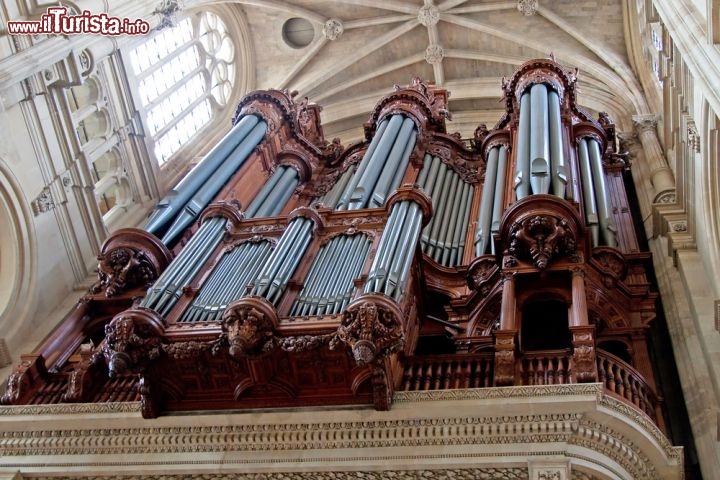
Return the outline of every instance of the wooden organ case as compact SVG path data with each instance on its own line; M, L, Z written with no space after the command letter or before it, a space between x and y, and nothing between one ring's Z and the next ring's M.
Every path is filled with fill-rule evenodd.
M365 141L346 147L324 139L318 106L280 91L250 92L238 105L231 132L157 205L144 228L116 230L99 253L99 280L53 334L32 354L24 355L9 380L2 404L139 401L145 418L181 411L370 404L381 410L391 408L393 391L600 382L607 393L644 412L663 429L663 417L646 342L647 325L655 318L656 298L649 284L650 253L640 252L621 173L629 167L615 148L614 126L606 114L594 119L575 103L576 74L549 60L531 60L502 85L506 113L492 131L480 125L470 141L446 132L448 93L416 79L408 87L397 87L379 102L365 125Z

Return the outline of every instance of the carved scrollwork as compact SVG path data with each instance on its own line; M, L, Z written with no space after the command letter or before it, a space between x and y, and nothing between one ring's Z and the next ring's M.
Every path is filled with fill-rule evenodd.
M0 399L0 404L5 405L10 405L19 403L22 399L27 394L38 379L46 376L47 372L44 358L40 355L22 355L21 362L15 369L8 379L5 392Z
M87 395L93 382L99 380L100 377L107 374L103 360L103 354L101 349L94 350L91 343L81 345L80 350L81 361L75 367L70 375L67 388L62 397L62 401L70 403L87 401Z
M151 262L142 251L120 247L98 256L98 281L92 288L93 294L105 290L105 296L109 298L137 286L149 286L157 277Z
M151 362L157 359L161 353L163 326L163 320L157 313L149 309L141 307L136 307L118 314L105 328L105 342L101 349L108 365L110 378L128 372L136 373L143 372Z
M535 215L513 224L510 230L510 243L509 252L514 255L523 256L529 255L536 267L540 269L545 269L552 258L560 255L569 254L575 250L575 238L573 233L565 219L547 215Z
M142 230L131 228L118 230L105 241L98 256L98 281L91 288L91 293L98 293L104 290L106 298L112 297L134 288L140 287L145 288L155 281L170 262L171 254L163 244L156 237Z
M330 342L330 348L334 349L341 342L350 347L354 358L359 366L369 365L403 348L405 342L405 338L401 323L402 314L394 303L377 295L369 295L360 298L348 307L334 339Z
M471 263L468 269L468 273L466 278L470 288L479 291L484 297L488 294L494 282L490 281L496 279L499 268L494 258L488 257L479 257Z

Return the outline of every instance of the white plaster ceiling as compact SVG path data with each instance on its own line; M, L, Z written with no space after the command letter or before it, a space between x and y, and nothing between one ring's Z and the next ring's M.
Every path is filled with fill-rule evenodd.
M326 137L340 136L344 142L360 137L363 122L378 100L396 84L408 84L414 75L450 90L450 110L454 117L447 130L459 131L467 138L481 121L492 127L502 114L500 85L503 77L510 77L517 67L528 59L553 55L567 68L579 68L579 101L591 111L606 111L621 124L628 124L631 116L646 108L643 94L630 66L626 49L624 9L623 0L596 1L588 0L540 0L533 15L525 15L518 9L518 1L473 0L241 0L232 3L239 3L248 24L254 52L255 88L288 88L323 106L323 119ZM314 35L306 48L292 48L283 40L282 27L289 18L305 18L312 24ZM336 36L328 28L336 25L342 24L342 33Z

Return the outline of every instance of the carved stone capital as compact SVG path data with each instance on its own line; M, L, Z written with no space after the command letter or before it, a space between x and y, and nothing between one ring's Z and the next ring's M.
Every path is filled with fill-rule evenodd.
M354 358L359 366L369 365L403 348L405 340L402 321L403 315L398 306L389 298L379 294L371 294L360 297L349 306L345 312L340 326L337 331L337 339L331 344L331 348L335 347L339 341L350 347Z
M658 122L658 115L637 115L632 118L633 123L639 135L645 132L651 131L656 134L656 130Z
M157 313L150 309L142 307L136 307L120 313L105 327L105 341L102 347L102 352L108 365L110 377L126 373L141 373L147 368L149 364L160 356L161 352L162 336L164 332L164 321Z
M275 348L274 330L278 324L278 317L274 307L265 299L260 297L247 297L229 305L222 316L222 334L229 346L229 354L234 358L239 359L244 357L260 355L269 352Z

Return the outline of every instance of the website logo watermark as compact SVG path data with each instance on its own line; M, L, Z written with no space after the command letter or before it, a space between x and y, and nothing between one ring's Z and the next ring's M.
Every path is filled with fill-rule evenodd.
M147 21L140 19L131 20L127 18L112 17L104 13L94 14L87 10L77 15L68 15L67 8L61 6L57 7L49 7L46 13L42 15L40 21L7 21L7 30L10 35L64 34L96 34L113 36L118 35L144 35L150 32L150 26Z

